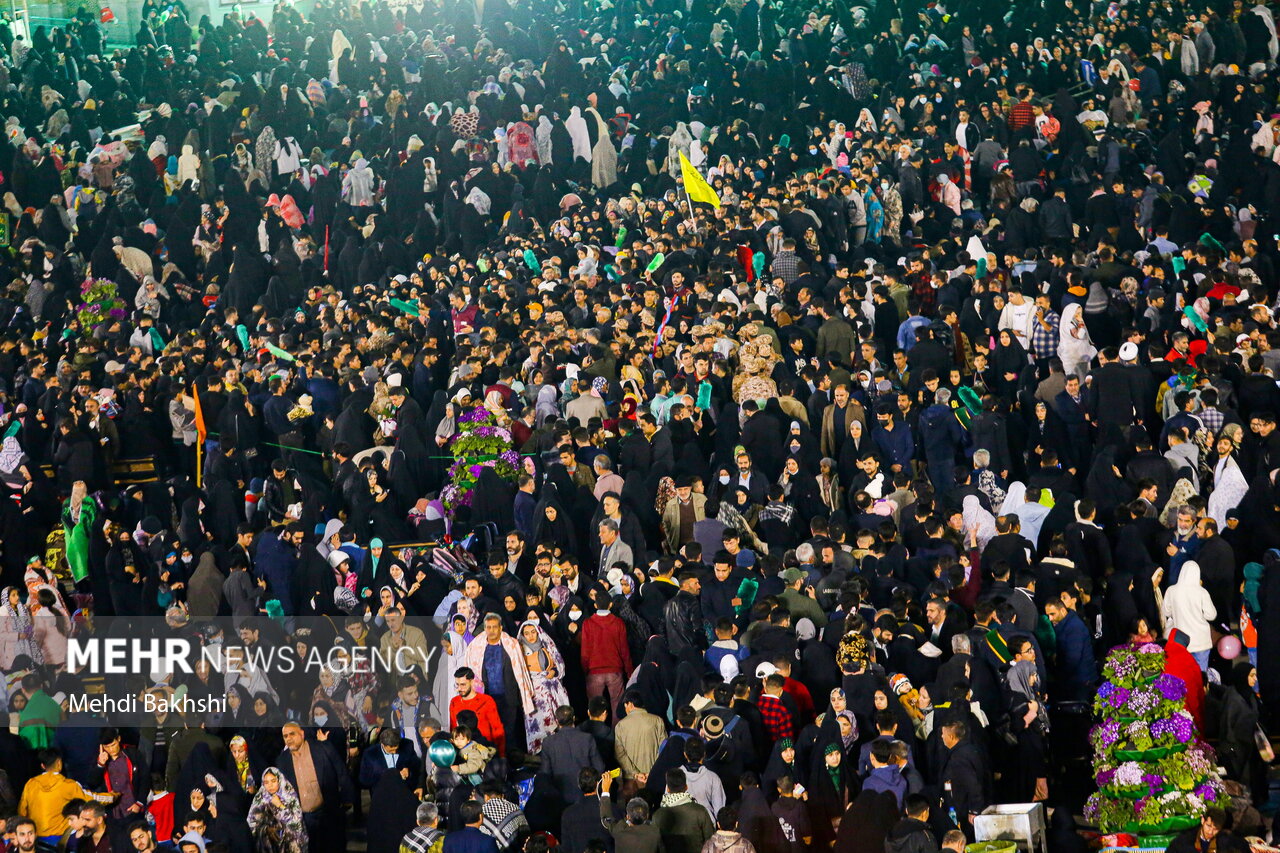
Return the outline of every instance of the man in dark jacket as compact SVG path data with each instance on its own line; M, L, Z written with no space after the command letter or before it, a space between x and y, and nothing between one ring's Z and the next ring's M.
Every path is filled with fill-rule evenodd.
M417 778L421 770L421 763L418 759L412 741L403 739L395 728L384 728L379 735L377 743L366 748L363 754L358 778L361 787L372 789L387 771L397 772L407 781Z
M1137 492L1151 483L1156 484L1158 497L1157 505L1163 506L1170 496L1174 483L1173 470L1166 458L1154 449L1149 439L1142 433L1135 443L1137 452L1130 460L1125 469L1126 478Z
M1238 611L1236 572L1236 559L1232 546L1220 535L1216 521L1211 518L1201 518L1197 524L1197 535L1202 545L1194 558L1200 565L1203 586L1209 593L1219 617L1229 620L1229 615Z
M1226 829L1227 813L1219 807L1210 807L1205 813L1199 826L1186 830L1174 839L1167 849L1172 853L1194 853L1198 851L1212 849L1221 853L1244 853L1249 849L1249 845Z
M944 496L955 486L954 471L959 451L964 447L965 436L962 428L950 406L951 390L946 388L939 388L935 393L935 403L924 410L919 421L920 437L929 479L937 493Z
M895 824L885 839L885 853L931 853L938 850L938 845L929 824L930 811L929 800L922 795L915 794L907 796L905 805L906 817Z
M1092 372L1088 390L1089 403L1087 408L1093 415L1100 430L1122 429L1131 424L1142 425L1143 414L1139 407L1140 394L1135 393L1133 373L1120 362L1117 348L1107 347L1100 352L1098 358L1101 366Z
M1053 401L1053 410L1064 423L1069 445L1068 457L1076 463L1078 471L1086 471L1091 455L1092 446L1090 440L1090 420L1092 412L1090 400L1083 388L1084 377L1072 375L1066 378L1064 390L1056 395Z
M1054 196L1043 203L1039 210L1040 225L1045 241L1050 243L1063 244L1070 242L1073 238L1073 224L1070 208L1066 200L1066 189L1060 186L1055 189Z
M1066 545L1075 568L1098 583L1109 575L1112 567L1112 553L1110 544L1105 534L1095 521L1097 511L1094 502L1088 499L1082 499L1076 504L1075 513L1078 520L1067 525L1065 532Z
M299 548L304 536L301 525L291 524L278 534L273 531L259 537L257 541L257 550L254 563L260 577L266 581L269 596L279 601L286 616L296 616L298 612L295 603L294 587Z
M146 808L151 787L151 775L146 762L142 760L136 748L123 745L119 732L113 727L104 727L99 734L100 748L98 758L98 765L102 781L97 790L108 793L120 793L121 797L112 808L111 817L117 820L126 820L142 815Z
M605 768L594 739L591 735L576 728L575 714L572 707L565 705L556 710L557 730L546 738L542 745L542 759L539 773L552 779L566 802L576 802L582 795L579 785L580 770L589 767L601 773Z
M1083 620L1060 600L1051 600L1045 604L1045 611L1054 626L1056 638L1056 663L1054 670L1057 700L1082 700L1088 697L1097 678L1097 666L1093 651L1090 633Z
M671 653L680 659L687 660L701 667L701 656L707 645L704 623L699 597L701 584L698 574L691 570L684 570L679 575L680 589L664 608L664 631Z
M612 802L606 798L597 798L597 789L602 777L601 773L593 768L583 766L578 774L579 798L562 812L560 821L561 831L559 835L562 849L567 853L584 853L592 841L608 842L611 833L603 826L600 816L602 800L609 803L612 817Z
M636 797L626 804L625 821L618 821L614 815L610 790L613 777L606 776L601 779L601 791L599 806L600 823L611 833L617 853L657 853L664 848L662 831L649 822L649 807L644 799Z
M302 797L303 820L308 836L310 850L328 853L345 848L344 806L353 801L353 791L349 774L335 750L327 742L327 737L322 730L315 741L308 741L301 726L291 722L281 727L285 747L278 756L276 765L288 781L300 792L307 790L319 790L318 802L310 801L307 796ZM314 782L299 787L299 768L314 775Z
M970 841L974 838L973 818L991 803L990 784L990 771L980 751L968 738L968 726L962 721L956 720L944 724L941 731L941 740L947 751L939 776L943 792L943 807L954 814L954 820Z

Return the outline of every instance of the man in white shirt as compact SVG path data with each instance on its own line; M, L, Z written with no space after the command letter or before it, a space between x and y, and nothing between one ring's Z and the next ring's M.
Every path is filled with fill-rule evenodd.
M1030 343L1030 326L1035 309L1034 303L1023 296L1020 288L1014 287L1009 289L1008 294L1009 298L1001 313L998 323L998 329L1003 330L1008 329L1024 347L1029 349Z

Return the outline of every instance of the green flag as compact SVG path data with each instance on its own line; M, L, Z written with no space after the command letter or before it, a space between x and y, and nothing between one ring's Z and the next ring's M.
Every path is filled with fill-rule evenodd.
M20 420L14 418L6 429L2 437L5 438L15 437L20 430L22 425Z
M149 333L150 340L153 348L153 353L162 353L165 348L165 343L159 332L155 327L151 327Z
M754 603L758 591L759 585L758 581L750 577L746 577L741 581L735 597L739 599L741 603L735 607L735 613L739 615L750 610Z
M615 245L616 248L621 249L625 243L625 240L629 230L624 225L619 227L619 229L616 240Z
M393 298L389 301L392 306L411 316L420 317L420 310L413 304L403 300Z
M250 348L249 336L246 327L242 324L236 326L236 334L244 352L247 353Z
M696 408L705 411L711 409L713 386L708 380L703 380L699 386L696 401Z
M1225 249L1221 243L1209 233L1205 232L1200 237L1198 242L1209 246L1221 252L1225 253Z
M1185 261L1181 255L1174 255L1171 260L1172 266L1175 276L1180 274L1186 267Z
M657 270L663 264L665 257L663 253L658 252L651 261L647 267L646 272L651 273Z
M294 356L286 351L268 342L266 345L267 350L275 357L289 362L293 362L296 360Z
M1183 310L1184 315L1188 318L1199 332L1206 334L1208 327L1204 320L1193 306L1188 305Z
M532 249L525 249L522 254L523 260L528 269L537 274L541 274L541 266Z
M63 512L63 523L65 535L66 558L74 581L78 583L88 576L90 541L97 514L97 506L93 498L87 496L81 503L79 520L72 524L69 500Z

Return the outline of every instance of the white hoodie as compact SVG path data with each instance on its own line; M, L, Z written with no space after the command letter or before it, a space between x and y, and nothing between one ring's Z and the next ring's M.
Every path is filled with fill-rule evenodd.
M1171 586L1164 595L1162 613L1166 637L1176 630L1181 630L1188 635L1187 649L1192 653L1206 651L1212 647L1210 622L1217 617L1216 609L1208 592L1201 584L1201 569L1196 561L1188 561L1182 566L1177 583Z

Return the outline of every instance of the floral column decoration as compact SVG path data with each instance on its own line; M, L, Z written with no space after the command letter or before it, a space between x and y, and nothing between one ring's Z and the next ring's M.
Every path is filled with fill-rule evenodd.
M1161 646L1149 643L1136 648L1127 646L1114 648L1105 661L1103 682L1094 701L1094 710L1103 719L1090 733L1097 792L1089 797L1084 816L1095 823L1102 833L1124 833L1138 838L1119 842L1121 846L1163 847L1177 832L1196 825L1209 805L1225 800L1212 749L1199 736L1192 716L1185 708L1186 685L1180 678L1164 673L1165 656Z
M80 324L83 335L89 335L99 327L115 319L125 319L128 315L128 308L124 301L119 298L117 285L109 280L87 278L80 287L82 302L76 307L76 316Z
M449 452L456 458L448 472L449 482L442 490L440 499L452 518L456 518L459 507L470 507L476 483L485 468L492 468L498 476L512 483L516 482L520 461L519 454L513 449L513 439L509 429L499 425L494 415L481 405L457 418L458 431L449 443Z

